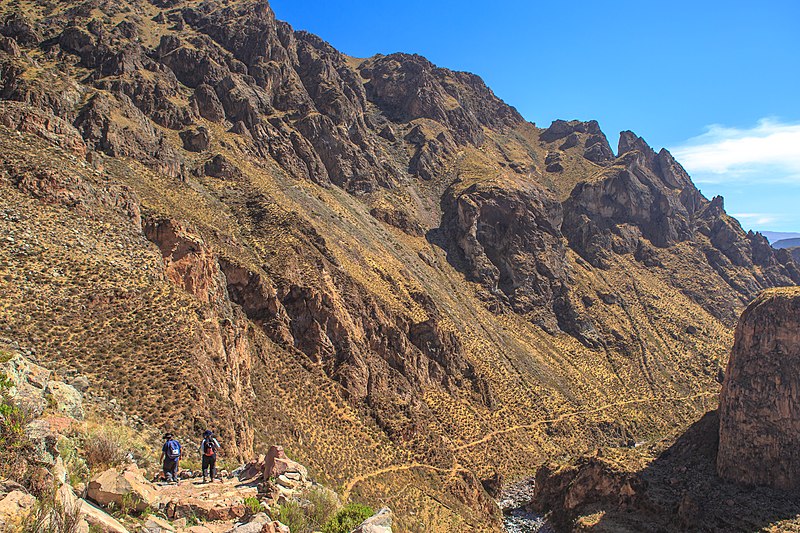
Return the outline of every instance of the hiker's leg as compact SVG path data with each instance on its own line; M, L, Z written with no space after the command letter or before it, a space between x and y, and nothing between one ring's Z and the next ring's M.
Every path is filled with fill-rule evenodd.
M172 466L172 471L173 479L176 484L179 480L178 475L179 465L179 461L175 460Z
M162 467L165 480L165 481L169 482L172 481L172 464L171 466L172 461L169 459L165 459Z
M202 459L202 463L203 481L206 482L207 478L207 473L209 469L209 457L203 454Z
M211 460L209 461L210 465L210 477L212 482L213 482L216 476L216 454L208 458Z

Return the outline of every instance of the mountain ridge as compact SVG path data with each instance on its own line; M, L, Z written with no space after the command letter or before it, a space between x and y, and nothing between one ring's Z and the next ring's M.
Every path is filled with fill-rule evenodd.
M773 250L760 234L746 232L724 210L722 198L706 200L667 151L654 152L639 136L623 131L617 157L596 122L556 121L544 130L526 122L475 76L439 68L419 56L396 54L352 62L319 38L276 20L267 2L93 1L58 5L26 0L3 8L0 97L4 231L3 274L11 288L3 297L3 334L36 349L48 363L82 367L135 414L186 431L217 419L221 433L243 454L270 442L284 442L320 478L344 484L372 472L385 472L351 488L364 498L381 501L405 486L392 505L408 530L497 529L500 517L473 511L492 507L479 481L500 471L511 479L529 473L546 456L649 436L692 420L707 407L702 396L658 408L659 398L684 398L690 392L714 390L739 309L763 287L798 283L800 272L788 253ZM165 351L178 362L174 416L161 421L159 403L167 391L158 365ZM611 398L624 402L610 411L593 411ZM559 414L584 411L585 418L559 418Z

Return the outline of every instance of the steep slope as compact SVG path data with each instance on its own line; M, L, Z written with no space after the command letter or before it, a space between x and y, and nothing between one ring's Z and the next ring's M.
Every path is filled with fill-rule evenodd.
M621 136L617 158L596 122L556 121L545 131L525 122L474 75L438 68L419 56L396 54L360 60L344 56L317 37L278 22L266 2L156 0L52 2L24 0L3 5L0 32L0 149L2 334L36 350L43 362L80 369L137 415L180 432L196 431L210 423L243 454L279 441L320 479L343 486L345 494L392 505L406 530L494 529L498 513L478 481L498 471L511 478L531 472L545 457L645 438L691 422L708 407L737 312L760 288L800 282L800 271L787 252L773 251L761 235L745 233L717 199L705 200L669 152L656 152L629 131Z

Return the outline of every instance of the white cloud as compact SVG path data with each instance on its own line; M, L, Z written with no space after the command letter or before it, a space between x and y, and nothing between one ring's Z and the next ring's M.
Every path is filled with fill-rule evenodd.
M772 224L780 220L782 218L776 215L765 213L736 213L731 215L731 216L748 224L749 225L761 225Z
M775 119L764 118L759 121L755 127L745 129L713 125L707 126L706 132L670 150L698 183L716 183L732 181L752 181L778 183L800 183L800 124L783 123Z

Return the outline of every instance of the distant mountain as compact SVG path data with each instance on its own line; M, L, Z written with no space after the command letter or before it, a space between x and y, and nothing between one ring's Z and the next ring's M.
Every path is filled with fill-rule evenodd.
M796 232L784 232L766 231L762 231L761 234L766 237L768 241L774 245L777 241L787 239L791 239L800 238L800 233Z
M776 249L792 248L800 246L800 237L796 237L794 238L788 238L776 241L772 243L772 247Z

